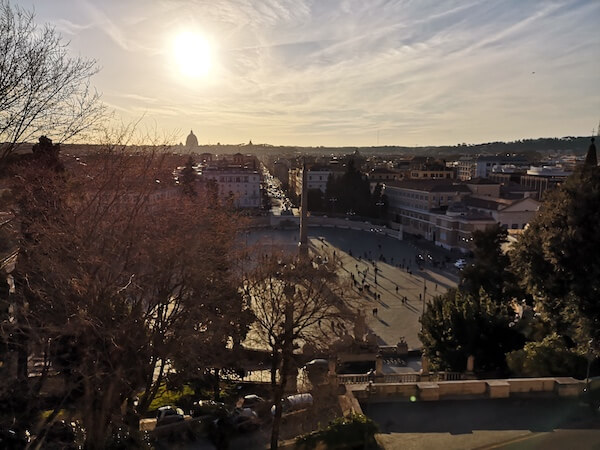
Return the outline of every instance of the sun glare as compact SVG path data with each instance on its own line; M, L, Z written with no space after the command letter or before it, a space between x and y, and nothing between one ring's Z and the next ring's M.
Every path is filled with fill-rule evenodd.
M179 34L175 37L173 44L173 55L180 72L187 77L195 78L205 76L208 74L211 68L211 51L209 43L203 36L197 33L187 31Z

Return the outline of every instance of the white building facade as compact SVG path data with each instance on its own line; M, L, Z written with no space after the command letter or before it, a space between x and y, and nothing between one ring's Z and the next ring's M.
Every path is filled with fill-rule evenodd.
M260 183L260 176L258 171L248 169L232 167L204 167L199 175L200 180L204 182L214 182L218 189L219 198L224 201L231 199L236 207L241 208L258 208L261 206Z

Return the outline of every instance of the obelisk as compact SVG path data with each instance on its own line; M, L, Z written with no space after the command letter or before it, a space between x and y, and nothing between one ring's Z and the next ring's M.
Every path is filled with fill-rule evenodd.
M306 164L303 160L302 171L302 178L301 201L300 231L299 253L299 257L303 258L308 256L308 243L307 229L308 225L307 220L308 207L307 209L308 201L308 190L307 175Z

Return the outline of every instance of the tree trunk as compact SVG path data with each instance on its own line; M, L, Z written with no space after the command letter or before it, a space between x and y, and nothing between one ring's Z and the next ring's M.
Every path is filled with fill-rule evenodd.
M220 369L215 367L214 372L214 378L215 376L213 387L214 400L219 402L220 398Z
M277 369L279 365L279 355L276 349L274 349L272 354L271 363L271 389L274 394L276 388L277 382Z
M28 358L29 354L28 343L28 338L23 332L19 332L17 335L17 378L19 382L24 383L28 381Z
M144 388L146 388L142 397L139 401L137 410L139 414L144 415L147 411L152 401L155 397L161 384L163 379L166 360L162 359L159 371L157 378L153 382L153 376L150 377L150 383ZM155 367L151 370L154 371Z
M279 437L282 414L282 398L284 394L290 367L290 360L292 356L293 349L291 335L291 321L289 318L286 322L287 333L282 348L280 378L275 390L274 400L275 404L275 414L273 419L271 439L271 450L277 450Z
M277 450L279 437L282 414L282 398L284 394L284 391L287 380L289 367L289 360L284 350L282 357L282 364L280 374L280 380L276 387L274 394L275 413L272 424L271 445L271 450Z

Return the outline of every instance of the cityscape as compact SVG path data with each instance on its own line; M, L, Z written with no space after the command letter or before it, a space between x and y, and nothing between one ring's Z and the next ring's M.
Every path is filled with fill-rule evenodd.
M600 171L598 161L598 57L600 4L592 1L410 2L222 1L127 2L0 0L0 403L0 449L591 449L600 447Z

